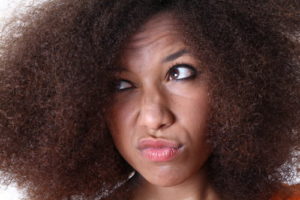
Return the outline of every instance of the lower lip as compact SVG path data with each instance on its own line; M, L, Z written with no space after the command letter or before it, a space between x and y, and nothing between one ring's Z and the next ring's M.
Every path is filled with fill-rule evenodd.
M155 162L164 162L169 161L173 159L178 155L179 151L179 149L177 148L168 147L165 147L161 148L147 148L142 150L142 155L149 160Z

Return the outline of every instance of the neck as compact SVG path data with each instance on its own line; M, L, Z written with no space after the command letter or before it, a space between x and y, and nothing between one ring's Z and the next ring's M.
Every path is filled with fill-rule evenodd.
M189 178L183 182L177 185L166 187L151 184L141 176L137 176L137 189L135 192L133 200L168 200L172 199L177 200L217 200L219 199L204 173L199 173Z

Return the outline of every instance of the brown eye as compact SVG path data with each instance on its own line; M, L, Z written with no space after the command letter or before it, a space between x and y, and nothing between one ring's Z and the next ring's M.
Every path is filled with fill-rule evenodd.
M195 77L197 73L196 69L193 67L189 65L185 64L179 64L170 68L167 75L168 76L168 80L180 80L191 79Z

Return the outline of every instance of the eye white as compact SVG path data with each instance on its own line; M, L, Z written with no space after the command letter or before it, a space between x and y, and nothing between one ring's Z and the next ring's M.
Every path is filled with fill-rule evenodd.
M170 70L170 75L171 79L183 79L188 78L194 75L194 71L188 67L184 66L175 66L174 68Z
M132 85L132 84L127 81L123 80L120 80L117 85L116 87L118 90L122 90L127 89L133 86Z
M183 67L179 67L177 68L180 73L179 72L180 76L179 74L178 79L186 78L192 75L192 71L190 69Z

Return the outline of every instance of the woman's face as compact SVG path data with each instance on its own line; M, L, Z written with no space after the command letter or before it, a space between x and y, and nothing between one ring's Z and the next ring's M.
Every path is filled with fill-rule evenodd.
M108 126L118 150L125 159L146 181L159 186L169 186L178 184L200 173L211 151L210 146L206 143L207 123L209 110L207 80L207 76L198 59L191 52L189 47L185 45L181 37L180 30L172 16L168 14L161 14L152 18L140 28L138 32L132 36L123 51L118 63L122 69L117 74L116 92L111 103L111 108L107 115Z

